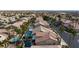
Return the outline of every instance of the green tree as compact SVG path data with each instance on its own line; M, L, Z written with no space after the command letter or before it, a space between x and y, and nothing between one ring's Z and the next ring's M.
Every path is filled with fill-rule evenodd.
M34 17L32 18L31 18L30 22L35 23L36 18Z
M22 33L21 29L17 28L16 28L13 30L17 32L17 34L21 34Z
M48 16L43 16L43 19L47 21L49 21L50 17Z
M65 29L63 25L61 25L59 30L61 33L65 31Z

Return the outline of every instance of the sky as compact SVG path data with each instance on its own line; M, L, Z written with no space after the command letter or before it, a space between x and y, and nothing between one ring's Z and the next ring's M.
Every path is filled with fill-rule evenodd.
M79 3L79 0L0 0L0 10L79 10L79 5L78 7Z

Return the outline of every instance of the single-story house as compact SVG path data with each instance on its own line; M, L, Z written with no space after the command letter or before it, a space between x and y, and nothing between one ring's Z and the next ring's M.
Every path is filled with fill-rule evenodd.
M50 32L54 34L54 35L58 35L52 30L50 29L52 28L48 28L41 26L39 26L35 28L34 27L33 32L37 32L35 31L40 32L45 32L49 33Z
M7 39L8 37L8 35L6 34L0 33L0 42L1 42Z
M34 26L36 27L41 25L47 28L50 28L49 24L39 21L40 22L35 23Z
M58 45L58 43L59 43L57 38L52 34L52 35L48 33L42 32L35 32L36 34L36 44L39 45Z
M18 28L20 28L20 26L25 22L23 21L18 21L12 24L12 26L14 26Z
M23 17L19 19L26 22L28 22L29 19L27 17Z

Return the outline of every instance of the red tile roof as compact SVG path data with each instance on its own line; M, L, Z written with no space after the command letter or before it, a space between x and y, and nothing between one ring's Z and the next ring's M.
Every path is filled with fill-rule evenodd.
M36 42L42 42L40 41L50 40L48 39L55 41L57 41L57 36L56 38L53 34L51 35L50 33L40 32L36 32L36 38L37 36Z

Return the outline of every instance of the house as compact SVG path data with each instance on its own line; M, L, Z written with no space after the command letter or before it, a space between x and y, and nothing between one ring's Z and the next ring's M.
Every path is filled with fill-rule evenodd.
M20 28L20 26L25 22L23 21L18 21L12 24L12 26L14 26L18 28Z
M77 22L73 22L70 20L64 20L66 21L62 21L65 27L67 27L72 26L78 33L79 31L79 24Z
M22 21L28 22L30 20L28 18L24 17L20 18L21 22Z
M0 29L0 40L1 42L6 39L8 38L8 31L5 29Z
M54 35L58 35L52 30L50 29L52 28L48 28L41 26L39 26L35 28L34 27L33 32L44 32L49 33L50 32L54 34Z
M42 20L44 19L40 16L36 18L35 23L38 23L39 22L43 24L44 25L50 26L49 25L46 21Z
M5 29L0 29L0 33L7 33L9 32Z
M8 18L1 18L0 21L2 24L7 25L9 22Z
M72 23L73 22L69 20L65 20L63 21L62 21L65 27L69 27Z
M36 17L36 15L35 14L31 14L31 16Z
M12 29L9 30L9 35L12 36L16 35L17 33Z
M1 42L7 39L9 37L7 36L9 35L0 33L0 42Z
M45 23L45 21L40 22L42 21L40 21L34 24L35 28L36 27L41 25L47 28L50 28L49 24Z
M79 33L79 23L75 22L70 25L74 27L73 28Z
M10 23L14 23L16 21L15 17L9 17L9 19Z
M36 44L39 45L58 45L59 43L57 37L54 37L56 36L49 34L51 33L39 32L35 32L36 34Z
M48 28L46 28L42 26L39 26L33 29L33 33L36 33L36 38L37 36L36 43L38 45L55 45L59 44L59 40L60 40L58 37L58 36L55 32Z

